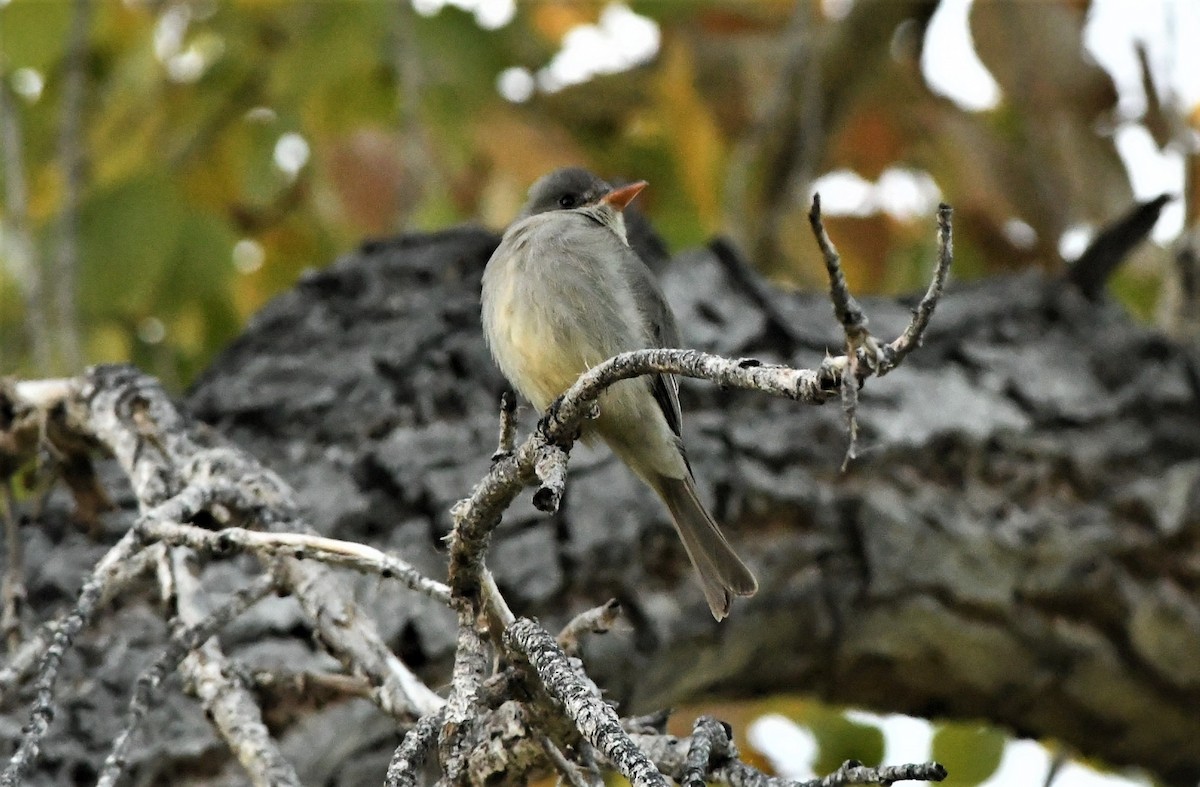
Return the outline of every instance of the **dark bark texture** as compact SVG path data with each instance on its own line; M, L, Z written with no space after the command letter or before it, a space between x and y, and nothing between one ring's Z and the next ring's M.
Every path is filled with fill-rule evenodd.
M1200 384L1194 356L1105 302L1091 303L1069 284L1036 273L952 288L938 309L924 345L898 371L866 385L859 404L860 457L840 472L848 434L838 403L815 407L683 380L684 434L702 493L762 585L758 597L737 602L725 623L713 622L664 509L607 450L576 448L561 508L548 518L523 497L498 528L488 564L517 615L540 619L551 631L580 611L616 596L625 622L582 647L589 673L626 714L698 699L803 691L837 702L928 716L989 719L1023 734L1052 737L1114 764L1139 764L1174 786L1200 780ZM498 237L481 229L463 228L371 244L309 277L266 307L198 382L185 402L191 410L293 483L323 533L399 552L434 577L445 578L449 509L484 474L495 446L502 381L486 353L479 326L478 279ZM813 367L842 341L825 293L781 293L761 283L724 243L678 255L664 270L664 287L689 347ZM74 678L95 683L64 688L64 712L47 742L48 772L100 761L112 735L78 718L118 719L133 678L163 641L162 624L131 602L112 612L68 665ZM280 700L271 719L305 784L377 784L400 735L364 700L336 703L319 711ZM393 648L434 686L445 685L453 655L456 619L438 604L378 580L357 578L361 598ZM331 668L304 645L301 617L287 599L253 609L225 639L229 656L250 667ZM30 604L41 617L72 592L101 549L70 529L31 534L26 559L61 563L30 568ZM173 698L154 711L136 775L149 780L165 768L219 749L190 701ZM875 335L888 340L904 329L912 303L863 299ZM24 705L9 703L0 722L6 739L23 720ZM206 575L231 584L240 564L221 563ZM521 410L520 430L532 429L536 414ZM120 532L121 515L108 522L109 541Z

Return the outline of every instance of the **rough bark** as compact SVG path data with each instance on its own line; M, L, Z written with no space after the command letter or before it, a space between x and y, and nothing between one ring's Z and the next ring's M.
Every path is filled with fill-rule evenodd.
M515 612L553 627L615 596L628 624L582 645L589 673L626 714L700 698L805 690L835 701L927 715L991 719L1024 734L1055 737L1110 762L1142 764L1171 784L1196 783L1200 762L1192 742L1200 735L1200 604L1200 407L1195 360L1161 336L1132 323L1110 303L1091 304L1059 281L1031 275L956 288L943 300L923 348L890 376L869 382L859 401L860 457L841 473L847 437L838 404L817 408L684 381L685 434L698 479L735 545L755 570L763 589L718 626L709 615L663 509L607 452L576 449L558 513L541 515L525 496L497 529L489 565ZM294 484L324 534L396 550L433 577L445 577L449 510L486 470L494 444L501 382L483 346L478 325L478 277L498 238L482 230L460 229L377 244L310 276L264 310L188 395L189 407ZM704 249L677 256L663 282L690 347L811 367L843 341L824 294L785 294L750 286L736 259ZM373 706L353 700L288 726L281 743L305 783L367 784L383 773L399 737ZM90 638L64 668L122 687L109 695L94 686L66 702L67 727L47 739L60 768L100 759L87 752L90 735L103 753L112 738L78 720L78 714L118 718L129 688L164 638L148 614L141 624ZM374 613L384 639L434 686L449 679L457 621L443 609L361 578L359 598ZM30 607L43 611L74 592L101 550L69 529L30 534L26 562L61 561L30 571ZM284 606L249 610L227 649L232 659L329 668L295 646L299 612ZM146 745L139 777L219 749L194 711L170 701L150 713L187 726L188 736ZM895 336L910 317L906 304L865 301L876 335ZM5 704L4 737L12 738L25 706ZM119 515L108 522L110 539L121 530ZM355 724L354 741L337 732Z

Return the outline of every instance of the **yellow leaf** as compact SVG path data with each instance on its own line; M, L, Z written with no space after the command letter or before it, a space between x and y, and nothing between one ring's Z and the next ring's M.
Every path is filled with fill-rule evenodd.
M717 231L719 219L719 196L721 192L721 175L725 146L721 133L707 104L696 88L696 77L693 55L684 42L677 40L668 43L663 52L656 86L668 137L677 148L676 160L679 177L688 196L696 208L698 218L707 232Z

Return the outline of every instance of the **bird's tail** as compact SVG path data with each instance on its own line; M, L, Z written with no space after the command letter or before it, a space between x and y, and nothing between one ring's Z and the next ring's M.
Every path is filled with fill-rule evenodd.
M719 621L727 616L733 596L753 596L758 588L757 579L735 553L697 496L694 480L690 477L679 479L659 476L652 485L666 504L689 557L699 575L704 594L714 617Z

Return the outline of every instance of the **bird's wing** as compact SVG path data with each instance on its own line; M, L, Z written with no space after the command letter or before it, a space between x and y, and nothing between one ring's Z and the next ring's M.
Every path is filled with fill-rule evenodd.
M653 346L665 348L677 348L681 344L675 318L653 273L636 254L631 252L628 267L628 274L633 287L634 296L649 339ZM673 374L656 374L651 379L652 391L671 429L677 437L682 437L682 416L678 394L678 383Z

